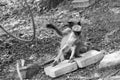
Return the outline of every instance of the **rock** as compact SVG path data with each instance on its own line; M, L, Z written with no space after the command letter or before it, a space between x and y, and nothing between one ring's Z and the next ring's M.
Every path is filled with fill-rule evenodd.
M120 51L116 51L110 54L105 55L102 61L100 62L99 67L100 68L102 68L115 65L120 64Z
M82 57L74 59L77 63L80 69L81 68L82 68L90 65L96 63L101 60L104 56L104 52L102 52L94 50L91 50L87 52L82 55Z
M78 67L76 62L68 63L68 60L64 60L64 61L53 67L51 66L47 66L49 67L44 68L45 74L49 76L55 78L53 77L58 77L59 76L73 71L78 69Z
M89 0L73 0L72 3L74 8L75 8L88 7L90 5L89 2Z
M31 67L27 68L25 79L30 79L34 76L38 74L40 70L40 66L37 64L33 65Z
M111 11L115 14L119 14L120 13L120 9L118 8L110 8L110 12Z

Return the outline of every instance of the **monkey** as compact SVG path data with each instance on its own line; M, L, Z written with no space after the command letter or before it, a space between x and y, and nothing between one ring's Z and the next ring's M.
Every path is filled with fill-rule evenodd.
M62 39L60 43L60 51L59 49L58 54L56 58L54 59L53 66L57 65L60 61L63 61L65 57L64 56L65 53L70 52L71 52L69 59L69 63L70 62L72 61L75 54L75 51L78 51L75 49L79 49L76 47L78 46L77 43L79 42L78 38L79 40L79 36L81 32L81 26L79 25L80 23L75 24L74 22L68 22L68 25L66 26L68 26L65 30L61 31L54 25L52 24L47 24L46 27L50 29L52 29L56 31L58 35L62 37Z

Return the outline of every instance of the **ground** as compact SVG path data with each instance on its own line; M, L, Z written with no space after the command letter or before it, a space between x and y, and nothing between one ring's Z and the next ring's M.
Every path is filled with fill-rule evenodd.
M14 39L5 34L1 29L0 32L0 79L7 80L13 79L17 79L16 74L14 73L9 73L9 70L14 69L15 69L16 61L22 59L26 61L25 65L32 63L35 61L39 61L40 63L41 64L57 55L57 48L58 50L60 44L59 43L61 39L60 37L56 35L56 33L51 30L49 30L45 28L45 24L51 22L57 25L58 25L61 30L64 29L60 26L64 25L67 20L71 18L76 18L72 16L71 15L80 11L80 9L72 10L70 10L71 8L67 6L62 7L60 5L58 11L48 12L45 14L41 16L37 11L33 10L37 33L36 38L33 42L27 43L22 42ZM88 9L82 14L77 16L77 19L81 18L79 17L81 16L85 18L83 21L82 26L83 26L82 31L82 35L84 36L83 40L91 42L93 46L94 46L100 49L100 50L104 49L109 52L113 51L118 50L120 49L119 40L120 42L120 34L119 36L120 30L119 28L120 24L120 1L118 0L101 0L99 3ZM9 4L10 7L5 8L1 6L0 10L4 10L3 11L0 17L0 22L4 27L6 29L16 35L20 37L20 34L24 34L22 38L28 39L32 36L32 31L31 27L32 25L29 16L26 8L17 7L17 2L14 6ZM93 65L91 65L85 68L76 70L76 71L66 74L57 78L53 79L45 75L43 69L39 69L38 71L39 71L36 75L34 74L32 78L34 79L47 80L73 80L80 79L81 75L83 77L91 77L96 75L94 74L98 74L102 77L105 77L106 75L111 73L118 69L119 69L119 65L113 67L109 67L102 69L98 69L97 65L98 65L98 63ZM13 11L15 13L10 13ZM91 79L94 80L98 80L96 79ZM84 79L82 80L87 80L85 79Z

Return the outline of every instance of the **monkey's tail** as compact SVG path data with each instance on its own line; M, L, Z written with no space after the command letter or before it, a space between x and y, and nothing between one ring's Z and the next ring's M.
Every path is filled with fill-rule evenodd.
M63 34L58 28L57 29L55 25L51 24L47 24L46 26L47 28L55 30L59 36L63 36Z

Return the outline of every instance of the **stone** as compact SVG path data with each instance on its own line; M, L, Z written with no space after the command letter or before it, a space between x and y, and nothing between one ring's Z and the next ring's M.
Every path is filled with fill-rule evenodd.
M116 51L110 54L105 55L103 59L101 61L99 65L99 68L101 68L113 66L119 64L120 64L120 51Z
M89 2L89 0L73 0L72 3L74 8L75 8L88 7L90 5Z
M45 68L44 69L45 74L53 78L57 77L64 74L71 72L78 69L77 63L76 62L68 63L68 60L64 60L64 61L53 67L54 66L49 66Z
M72 3L76 3L83 2L89 2L89 0L73 0Z
M75 58L74 61L77 62L77 63L80 69L81 68L86 67L92 64L96 63L101 60L102 60L102 59L104 56L104 52L102 51L91 50L87 52L82 55L83 56L79 58Z

